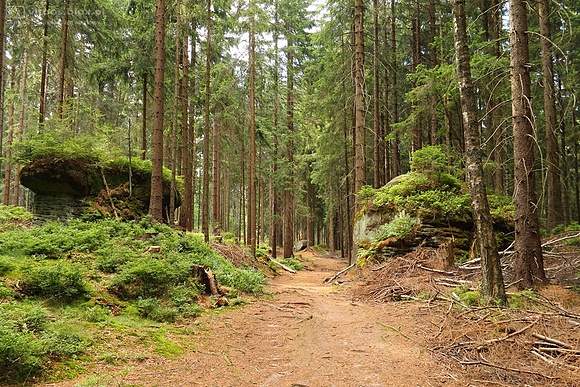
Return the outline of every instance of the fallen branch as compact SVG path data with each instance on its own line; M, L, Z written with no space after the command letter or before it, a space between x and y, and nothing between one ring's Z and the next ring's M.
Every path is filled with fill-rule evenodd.
M489 344L506 340L512 337L522 333L527 330L533 326L538 322L539 322L540 318L538 316L538 318L528 325L523 328L519 330L509 334L504 337L487 340L486 339L485 344Z
M572 239L580 237L580 233L576 233L578 234L570 235L553 240L548 241L542 244L541 246L544 247L554 244L561 241Z
M544 355L540 353L535 349L535 348L531 350L531 353L540 359L554 366L559 367L566 367L573 370L577 370L580 369L579 367L574 366L570 364L559 362L549 356L544 356Z
M417 264L417 268L418 267L424 270L442 274L451 275L455 275L455 272L452 272L435 269L424 266L420 264Z
M522 373L539 376L550 380L559 379L556 377L549 376L538 372L502 366L497 364L492 363L488 361L480 355L481 360L475 361L460 361L459 363L463 365L482 365L503 370L506 371Z
M378 325L383 327L387 329L395 332L399 334L405 338L409 340L414 342L414 340L410 337L405 334L398 329L388 325L381 322L378 322Z
M569 349L573 349L571 345L568 344L558 340L545 336L536 333L532 333L532 336L536 338L552 344L554 344L563 348Z
M342 269L334 275L331 277L324 280L323 283L329 283L333 281L341 275L351 269L357 264L355 263L354 263L349 266Z
M269 260L274 263L278 265L284 269L285 270L291 273L295 274L296 272L295 270L291 268L286 265L285 265L270 257Z

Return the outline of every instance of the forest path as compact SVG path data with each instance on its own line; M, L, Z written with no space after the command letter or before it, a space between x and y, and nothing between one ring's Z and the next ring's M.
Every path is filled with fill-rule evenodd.
M371 304L352 302L349 296L348 285L324 284L323 281L347 265L346 261L315 256L305 252L304 257L309 258L305 269L295 274L284 272L274 278L268 288L272 298L264 297L240 308L233 308L199 318L187 352L173 360L153 354L140 363L100 370L115 379L118 386L300 386L455 386L444 366L436 363L428 351L411 338L422 335L422 326L429 325L427 313L414 304ZM74 386L68 382L58 386Z

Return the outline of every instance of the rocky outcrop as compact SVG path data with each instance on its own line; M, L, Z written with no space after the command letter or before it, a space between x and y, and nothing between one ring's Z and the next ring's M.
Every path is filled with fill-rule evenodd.
M68 159L44 158L26 165L21 171L21 184L34 192L34 202L32 210L37 220L51 220L85 216L94 217L114 216L126 219L137 219L146 215L148 211L150 195L150 173L142 171L132 171L130 177L128 166L106 165L91 159ZM168 208L170 201L170 183L164 181L163 204L164 208ZM181 203L181 197L175 190L175 206L179 207Z

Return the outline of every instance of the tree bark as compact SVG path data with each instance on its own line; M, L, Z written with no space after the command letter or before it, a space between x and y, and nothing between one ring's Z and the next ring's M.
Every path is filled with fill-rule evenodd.
M293 192L294 180L293 176L294 172L294 77L292 43L292 39L288 39L287 60L287 93L286 97L287 111L286 113L287 119L286 159L289 170L287 186L284 191L284 207L283 242L284 248L283 253L283 257L287 259L293 257L294 225L294 197Z
M205 86L204 136L203 141L203 166L202 189L202 231L206 243L209 242L209 202L210 178L209 174L210 162L210 103L211 57L211 0L207 0L207 13L206 26L207 30L206 47L206 63Z
M5 68L4 70L5 58L4 50L6 39L5 32L6 10L6 0L0 0L0 159L3 154L3 146L5 126L4 123L4 114L5 110L4 106L5 98ZM2 170L2 161L0 161L0 170Z
M558 150L556 110L554 87L554 73L551 36L550 11L549 0L538 0L542 54L541 57L542 61L544 109L545 125L546 155L547 201L547 228L549 232L557 226L564 223L564 213L562 203L562 192L560 176L560 158Z
M16 141L19 142L22 140L23 132L24 132L26 99L27 77L28 65L28 53L25 49L23 56L23 59L20 92L20 105L18 127L16 135ZM12 205L19 205L20 193L20 173L21 169L19 165L13 163L14 173L14 180L12 201Z
M181 53L180 54L181 16L180 0L177 0L175 6L176 19L175 34L175 52L174 75L173 109L171 132L170 133L170 146L169 153L171 169L170 197L169 212L168 217L169 223L172 227L175 222L175 197L173 193L176 189L177 144L179 99L180 83L179 68Z
M141 160L145 160L147 151L147 105L148 83L148 75L146 71L145 71L142 76L143 88L142 93L143 102L142 107L142 120L141 143L141 154L140 156Z
M3 200L3 205L10 205L10 189L12 166L11 146L13 141L13 129L14 111L15 107L14 105L14 101L11 101L8 113L7 133L6 146L6 152L5 157L6 161L5 166ZM15 71L16 67L12 65L10 76L10 89L14 91L15 85Z
M514 156L514 193L513 197L515 208L515 258L514 267L519 289L530 288L537 284L542 284L547 282L544 270L538 216L538 203L535 190L535 163L534 148L536 144L532 125L534 118L531 111L531 86L529 65L528 24L528 18L525 0L509 0L510 26L510 75L512 99L513 148Z
M63 119L63 111L65 96L65 90L66 64L67 47L68 33L68 28L69 6L70 0L65 0L64 6L64 10L62 22L62 29L60 63L60 70L58 82L57 107L57 114L59 118Z
M398 104L397 73L398 69L397 50L396 29L395 0L391 0L391 18L390 22L391 42L391 66L392 70L391 83L392 96L391 97L392 104L391 108L392 114L392 123L395 124L399 122L398 111ZM401 175L401 162L398 133L396 131L393 143L393 150L392 175L394 177Z
M221 216L221 171L221 135L222 127L221 118L218 117L220 112L216 112L216 117L213 124L213 133L212 138L213 138L212 161L212 226L214 235L220 235L222 227L221 225L222 221Z
M48 19L50 7L50 0L46 0L45 5L45 12L43 18L43 49L42 54L41 73L40 94L39 117L39 122L42 126L46 116L46 82L47 78L48 58L47 60L48 52ZM0 52L4 52L3 48Z
M156 0L155 43L154 89L153 112L153 128L152 161L151 190L149 213L156 222L163 222L163 178L162 174L163 166L163 140L164 118L164 76L165 54L164 36L165 34L165 4L164 0Z
M454 25L455 48L460 95L465 131L465 141L467 181L471 199L471 203L477 238L482 265L482 278L481 293L487 298L497 300L502 304L506 304L506 298L500 260L497 249L486 191L481 150L481 126L477 116L477 102L471 74L470 55L468 50L465 8L465 0L452 0L452 5Z
M250 142L249 157L248 186L249 190L248 207L248 238L252 256L256 257L256 205L257 201L256 188L256 142L255 133L256 129L255 112L255 75L256 71L255 42L255 27L254 2L250 0L251 16L249 39L249 75L250 79L249 104L250 119L249 136Z
M380 100L379 95L379 33L378 10L378 0L373 0L373 187L378 188L382 185L381 178L381 154L380 150L381 134L381 129L379 115L379 106Z

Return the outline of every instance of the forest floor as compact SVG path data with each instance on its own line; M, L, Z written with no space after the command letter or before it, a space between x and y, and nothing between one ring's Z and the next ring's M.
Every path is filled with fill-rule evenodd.
M428 299L420 299L417 292L407 291L405 283L434 286L433 277L438 273L417 269L416 255L413 271L408 264L410 257L401 261L398 268L382 266L352 271L326 285L325 281L347 265L344 260L302 252L300 257L306 268L296 273L278 272L267 289L271 296L258 298L241 307L227 308L200 317L192 327L185 353L175 356L162 355L151 350L135 360L112 364L105 362L89 365L81 378L48 385L53 386L300 386L507 386L529 385L580 386L580 299L578 293L561 288L549 290L567 304L555 304L553 311L545 305L536 311L532 306L512 316L502 309L470 307L459 299L455 301L432 289ZM536 327L541 334L561 340L563 357L547 355L545 361L529 354L533 339L529 336ZM391 280L406 267L395 287ZM420 279L408 274L417 271L421 273ZM389 297L400 301L387 302Z

